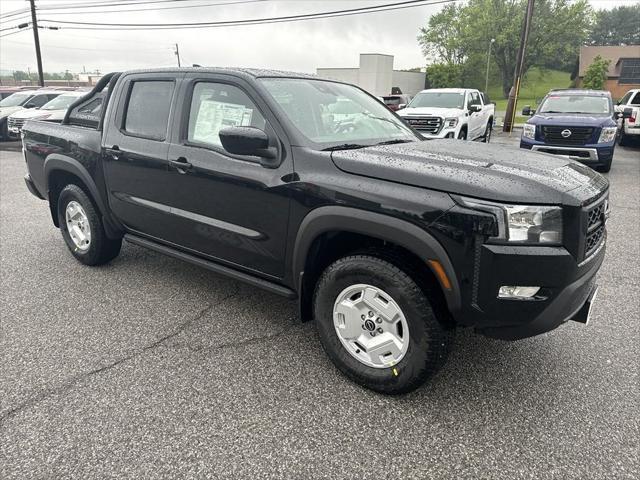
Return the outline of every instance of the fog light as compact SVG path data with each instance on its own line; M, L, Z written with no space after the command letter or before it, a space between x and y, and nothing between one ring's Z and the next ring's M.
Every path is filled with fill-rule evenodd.
M500 286L498 294L498 298L530 298L537 294L541 287L527 286Z

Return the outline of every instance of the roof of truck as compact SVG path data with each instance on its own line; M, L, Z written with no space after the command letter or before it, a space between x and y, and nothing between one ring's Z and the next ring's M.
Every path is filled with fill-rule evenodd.
M254 68L226 67L183 67L179 68L168 68L146 69L134 70L122 72L126 74L149 73L214 73L256 78L263 77L298 78L312 78L317 79L322 78L314 74L277 70Z
M611 96L609 91L596 90L584 89L553 89L549 91L549 94L558 95L581 95L600 96L607 97Z

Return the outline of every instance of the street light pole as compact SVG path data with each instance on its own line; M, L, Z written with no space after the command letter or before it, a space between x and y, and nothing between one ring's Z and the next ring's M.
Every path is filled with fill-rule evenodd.
M486 76L485 85L485 89L484 91L486 95L488 88L489 71L490 63L490 57L492 46L495 42L495 41L494 37L490 40L487 58Z
M38 69L39 85L44 88L44 78L43 74L41 54L37 21L36 15L35 0L29 0L31 10L32 24L36 54L37 65Z

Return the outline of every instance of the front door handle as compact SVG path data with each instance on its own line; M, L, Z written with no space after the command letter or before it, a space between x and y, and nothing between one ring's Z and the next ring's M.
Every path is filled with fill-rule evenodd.
M107 153L111 158L112 160L117 161L121 159L122 157L122 152L119 148L118 145L114 145L110 148L106 149Z
M170 165L177 169L179 173L186 173L186 171L192 168L192 164L191 163L187 161L187 159L183 157L179 157L178 159L174 160L169 160Z

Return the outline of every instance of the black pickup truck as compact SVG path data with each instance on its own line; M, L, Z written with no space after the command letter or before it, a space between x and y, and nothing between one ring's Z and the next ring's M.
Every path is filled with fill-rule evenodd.
M28 170L25 180L30 192L49 203L52 219L75 258L87 265L100 265L117 257L123 240L184 260L298 301L302 320L314 319L323 348L338 368L354 381L383 393L403 393L418 387L444 363L455 328L469 326L490 337L513 340L547 332L572 319L586 323L596 290L595 276L604 259L609 184L603 176L571 160L494 145L443 140L426 141L374 97L357 87L308 75L263 70L199 68L125 72L106 75L93 91L73 104L61 125L30 120L23 129L23 148ZM85 105L106 92L103 110L93 119L82 113Z

